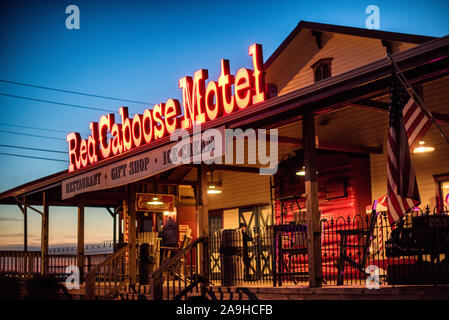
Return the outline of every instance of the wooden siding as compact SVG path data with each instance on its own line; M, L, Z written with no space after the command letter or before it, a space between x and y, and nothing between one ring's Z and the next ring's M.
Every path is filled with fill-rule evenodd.
M222 183L222 193L208 196L209 204L208 202L209 210L233 208L266 203L270 203L270 187L269 176L256 173L251 173L216 170L213 175L215 183L218 181ZM192 170L185 178L187 180L196 180L196 170ZM208 175L208 182L210 178Z
M209 209L229 208L246 206L255 204L270 203L270 191L269 176L263 175L256 173L233 172L229 171L219 171L214 174L214 179L222 180L222 193L217 195L209 196Z
M309 30L303 29L295 38L276 60L269 66L266 72L266 82L276 84L278 90L278 94L281 95L311 84L314 82L313 72L311 66L320 59L327 58L333 58L331 66L333 76L367 64L380 59L385 58L386 49L382 44L380 39L367 38L342 34L324 32L322 35L322 48L318 49L315 39ZM415 44L403 43L395 43L394 50L401 51L406 50L416 46Z
M231 229L238 228L239 224L239 209L235 208L237 209L233 209L225 210L223 212L223 229Z

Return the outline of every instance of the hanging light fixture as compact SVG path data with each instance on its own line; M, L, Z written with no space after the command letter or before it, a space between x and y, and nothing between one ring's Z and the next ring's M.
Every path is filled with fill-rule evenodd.
M304 166L300 169L302 170L297 171L296 174L296 175L301 176L305 176L305 166ZM318 171L316 171L316 174L318 174Z
M157 198L159 197L153 197L152 200L147 202L147 204L152 205L161 205L164 203Z
M435 149L435 147L431 146L426 146L424 141L419 141L419 146L414 148L413 153L422 153L433 152Z
M297 170L296 175L301 176L305 176L305 166L304 165L301 169L301 170L298 171Z
M221 183L215 182L213 180L213 171L211 171L211 181L208 185L208 188L207 193L210 194L221 194L222 192L221 187Z

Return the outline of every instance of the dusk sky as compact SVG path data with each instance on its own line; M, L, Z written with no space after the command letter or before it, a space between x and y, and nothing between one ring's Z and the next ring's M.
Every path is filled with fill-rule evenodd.
M192 76L195 71L202 68L209 70L209 79L218 79L221 58L230 59L232 74L242 67L252 68L248 47L254 43L261 43L265 61L301 20L365 28L365 7L376 4L380 10L380 30L435 36L449 35L449 1L256 1L157 1L38 1L15 0L0 2L0 81L0 152L68 161L67 154L14 149L5 145L67 151L66 134L72 131L80 132L83 138L87 137L89 122L98 120L105 112L21 99L4 94L115 111L121 106L128 106L131 113L139 112L169 98L183 99L177 81L184 76ZM67 162L24 158L0 154L0 192L39 178L67 169ZM50 245L76 242L76 208L50 208ZM0 206L0 247L23 244L23 218L17 206ZM86 209L86 244L112 239L112 219L106 210ZM148 104L131 103L50 91L8 83L3 80L144 102ZM29 246L40 245L40 215L29 210ZM80 12L80 29L66 29L66 6L78 5ZM48 138L20 135L12 132L44 136ZM19 126L42 128L37 130Z

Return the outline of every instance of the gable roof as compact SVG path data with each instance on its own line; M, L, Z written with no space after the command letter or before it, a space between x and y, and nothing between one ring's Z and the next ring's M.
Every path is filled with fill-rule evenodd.
M384 31L344 26L311 22L305 21L300 21L296 27L266 61L264 64L264 69L268 68L271 64L281 53L296 36L300 32L304 29L308 29L312 31L337 33L384 40L389 41L396 41L420 44L436 39L436 37L417 35Z

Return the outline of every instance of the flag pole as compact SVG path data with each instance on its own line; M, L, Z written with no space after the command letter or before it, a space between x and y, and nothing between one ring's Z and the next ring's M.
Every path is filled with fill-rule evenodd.
M424 103L420 97L413 88L409 81L407 79L404 75L399 67L393 59L391 55L392 54L387 53L387 57L391 62L394 68L396 74L403 87L405 88L410 95L415 101L418 105L432 121L438 129L439 130L441 135L448 145L449 145L449 139L445 134L435 119L430 111L425 107Z

